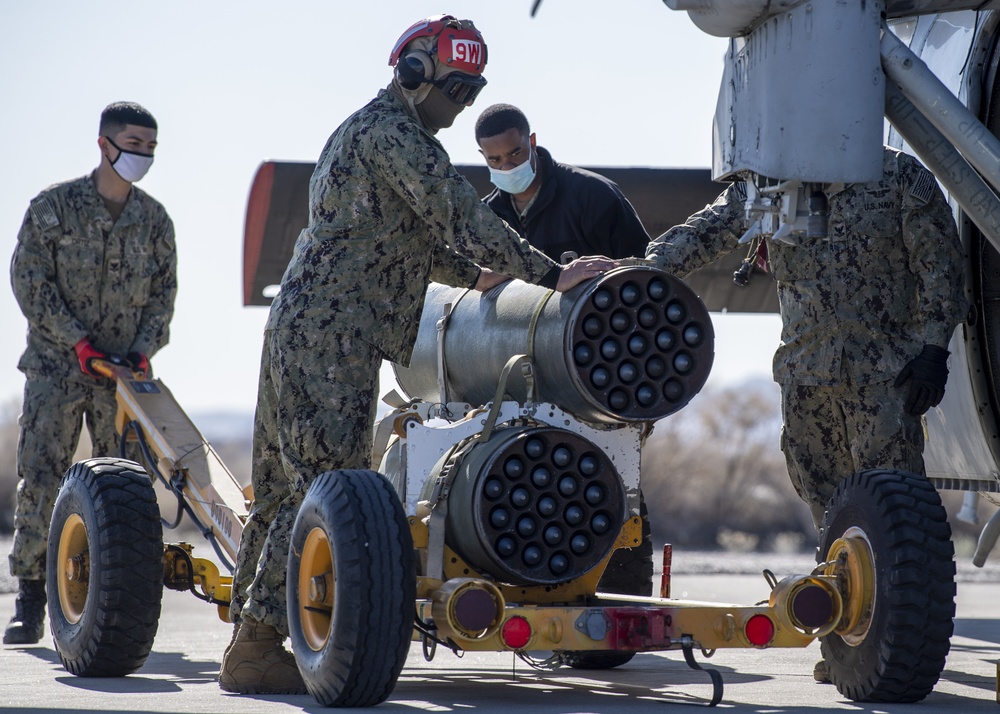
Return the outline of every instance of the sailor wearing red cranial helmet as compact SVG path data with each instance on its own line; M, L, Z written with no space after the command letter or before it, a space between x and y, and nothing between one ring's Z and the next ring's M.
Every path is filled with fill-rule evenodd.
M379 369L384 359L406 366L414 349L424 296L431 281L483 291L493 288L509 277L563 292L611 267L612 261L590 257L562 266L535 249L483 203L473 186L457 171L434 131L449 126L485 85L486 45L472 23L445 16L418 22L399 39L388 62L396 69L391 84L336 127L322 150L309 183L309 223L299 235L268 316L263 347L253 443L273 445L253 465L254 512L242 534L229 609L231 621L241 623L224 654L218 682L224 691L246 694L305 694L308 672L282 644L293 628L285 592L296 519L310 484L330 467L341 470L370 469ZM349 701L376 705L382 698L365 698L353 683L324 692L326 704Z
M481 34L470 20L460 20L450 15L440 15L419 21L406 30L396 42L390 54L389 65L395 68L394 77L389 89L405 100L428 130L434 132L451 126L457 116L466 106L470 106L486 84L486 80L482 75L487 59L487 48Z

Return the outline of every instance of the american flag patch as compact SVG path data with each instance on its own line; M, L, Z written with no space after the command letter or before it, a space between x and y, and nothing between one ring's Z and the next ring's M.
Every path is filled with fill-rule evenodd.
M922 170L913 184L910 190L910 195L925 203L929 202L933 194L936 185L936 181L931 173L926 170Z
M36 226L41 230L45 230L59 225L59 220L51 204L48 199L44 198L30 204L29 211Z

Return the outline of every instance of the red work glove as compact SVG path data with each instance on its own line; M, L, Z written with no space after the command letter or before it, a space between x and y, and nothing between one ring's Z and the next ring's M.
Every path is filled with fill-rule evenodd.
M150 376L150 368L148 359L145 354L138 352L129 352L126 357L126 359L130 365L133 372L138 372L142 374L144 378Z
M93 347L88 338L85 337L77 342L74 347L81 369L84 373L94 377L99 377L103 376L93 370L93 362L96 360L102 360L114 363L120 362L120 359L97 350Z

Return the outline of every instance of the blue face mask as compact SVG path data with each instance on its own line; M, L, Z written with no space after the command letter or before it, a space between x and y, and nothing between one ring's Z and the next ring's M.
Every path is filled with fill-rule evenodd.
M536 176L536 171L532 166L532 155L528 160L518 166L508 170L490 169L491 182L499 189L511 194L519 194L526 191Z

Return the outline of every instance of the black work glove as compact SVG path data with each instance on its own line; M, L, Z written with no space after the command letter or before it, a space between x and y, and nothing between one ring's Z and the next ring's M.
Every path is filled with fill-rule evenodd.
M894 387L900 387L909 382L909 389L904 407L907 413L916 416L923 415L930 407L938 405L943 398L948 375L947 363L948 351L935 345L924 345L921 353L906 364L894 383Z

